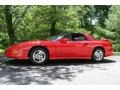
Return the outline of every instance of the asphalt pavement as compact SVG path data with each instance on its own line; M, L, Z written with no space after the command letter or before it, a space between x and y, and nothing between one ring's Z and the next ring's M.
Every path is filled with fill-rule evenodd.
M64 84L70 84L74 85L87 84L120 84L120 62L120 56L112 56L105 58L106 59L102 62L97 63L89 61L90 60L62 60L52 61L48 63L45 65L36 65L32 64L27 61L11 60L13 61L5 61L5 58L2 56L0 56L0 84L9 85L30 85L28 84L46 85L51 84L49 85L59 84L57 85Z

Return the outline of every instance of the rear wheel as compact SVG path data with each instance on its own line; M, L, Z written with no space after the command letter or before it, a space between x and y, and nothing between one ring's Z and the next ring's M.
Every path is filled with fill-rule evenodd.
M101 48L96 48L93 52L92 59L93 61L98 62L103 61L104 57L105 54L103 49Z
M46 50L43 48L34 48L30 53L30 59L32 63L37 64L43 64L47 62L48 60L48 54L47 50Z

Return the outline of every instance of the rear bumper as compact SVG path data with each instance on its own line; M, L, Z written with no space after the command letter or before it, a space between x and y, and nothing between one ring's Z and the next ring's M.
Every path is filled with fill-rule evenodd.
M109 56L113 55L113 50L109 50L105 52L105 56Z

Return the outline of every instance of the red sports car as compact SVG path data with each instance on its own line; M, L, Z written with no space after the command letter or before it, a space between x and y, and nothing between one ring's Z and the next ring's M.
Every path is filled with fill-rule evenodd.
M113 53L112 45L110 41L106 40L94 40L89 34L75 33L69 33L65 34L61 34L53 37L49 40L41 41L43 40L31 41L15 44L11 46L7 49L6 50L4 55L7 57L12 58L16 60L18 59L23 60L29 60L36 64L43 64L49 60L64 59L64 60L68 59L85 59L100 62L98 61L102 61L104 57L112 55Z

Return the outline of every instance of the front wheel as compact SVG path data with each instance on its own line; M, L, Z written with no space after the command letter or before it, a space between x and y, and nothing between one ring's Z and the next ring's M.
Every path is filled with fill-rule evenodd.
M31 62L33 62L35 64L43 64L47 62L48 58L48 52L43 48L34 48L30 53L30 58Z
M103 61L104 57L105 54L103 49L99 48L98 48L93 51L92 60L96 62L98 62Z

